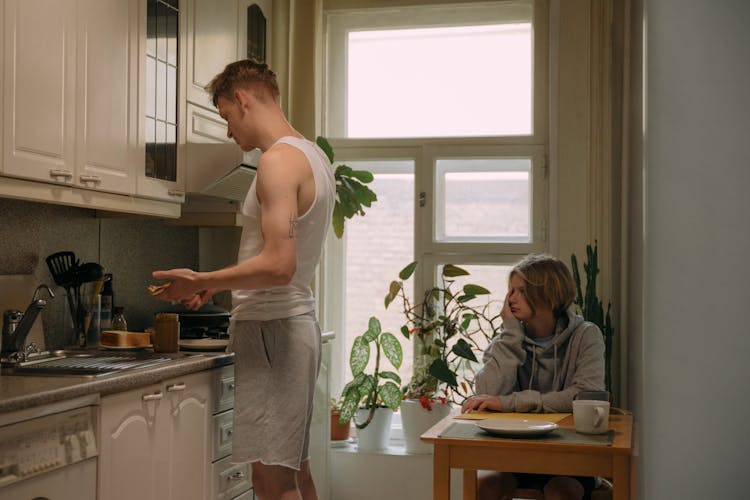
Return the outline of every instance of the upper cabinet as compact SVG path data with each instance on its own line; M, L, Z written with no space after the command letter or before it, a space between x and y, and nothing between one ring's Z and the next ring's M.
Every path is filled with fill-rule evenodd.
M140 83L143 97L139 102L140 131L139 136L139 153L145 162L145 167L139 173L137 191L139 195L172 201L183 202L185 192L185 98L184 87L186 40L185 27L187 0L141 0L146 8L142 25L145 29L140 36L139 64L145 77Z
M51 0L5 0L3 4L4 14L3 134L4 174L72 185L75 181L76 72L77 12L68 3Z
M63 2L50 0L6 0L4 4L5 46L3 135L4 173L8 175L106 192L132 194L135 188L134 161L136 125L135 90L137 2L133 0L83 0Z

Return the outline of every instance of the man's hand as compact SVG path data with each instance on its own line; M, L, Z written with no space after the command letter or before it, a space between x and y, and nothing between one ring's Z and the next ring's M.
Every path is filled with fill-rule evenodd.
M198 273L190 269L182 268L180 269L174 269L166 271L155 271L151 274L154 279L165 280L171 280L168 286L163 289L156 297L167 302L190 300L194 298L197 293L202 292L200 283L198 281Z
M188 299L184 299L181 301L182 305L188 309L193 311L197 310L209 301L216 291L217 290L204 290L198 293L197 293Z
M465 413L473 411L482 411L486 410L501 411L502 409L500 399L498 396L494 396L484 394L480 395L477 395L467 398L462 405L461 413Z

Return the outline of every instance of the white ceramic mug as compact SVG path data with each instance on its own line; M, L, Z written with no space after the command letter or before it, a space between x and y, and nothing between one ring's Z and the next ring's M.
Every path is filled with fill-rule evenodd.
M608 401L591 400L574 400L573 405L574 425L577 432L585 434L601 434L606 432L608 427L610 404Z

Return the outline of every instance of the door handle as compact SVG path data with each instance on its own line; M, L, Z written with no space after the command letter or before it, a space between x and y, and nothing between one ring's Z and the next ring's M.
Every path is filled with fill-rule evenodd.
M176 384L171 384L167 386L167 392L173 392L182 391L186 389L186 384L184 383L178 383Z
M161 391L156 391L158 392L143 395L142 398L143 401L149 401L160 400L164 397Z
M81 183L82 183L87 186L92 183L95 186L101 184L102 180L99 176L93 175L80 175L79 178Z
M73 178L73 174L71 171L62 169L50 169L50 175L55 181L60 182L60 181L64 182L68 180Z

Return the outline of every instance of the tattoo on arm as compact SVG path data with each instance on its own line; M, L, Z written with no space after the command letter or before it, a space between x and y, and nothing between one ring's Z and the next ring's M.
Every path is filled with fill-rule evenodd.
M294 239L296 236L296 232L298 221L298 219L296 215L292 215L289 219L289 239Z

